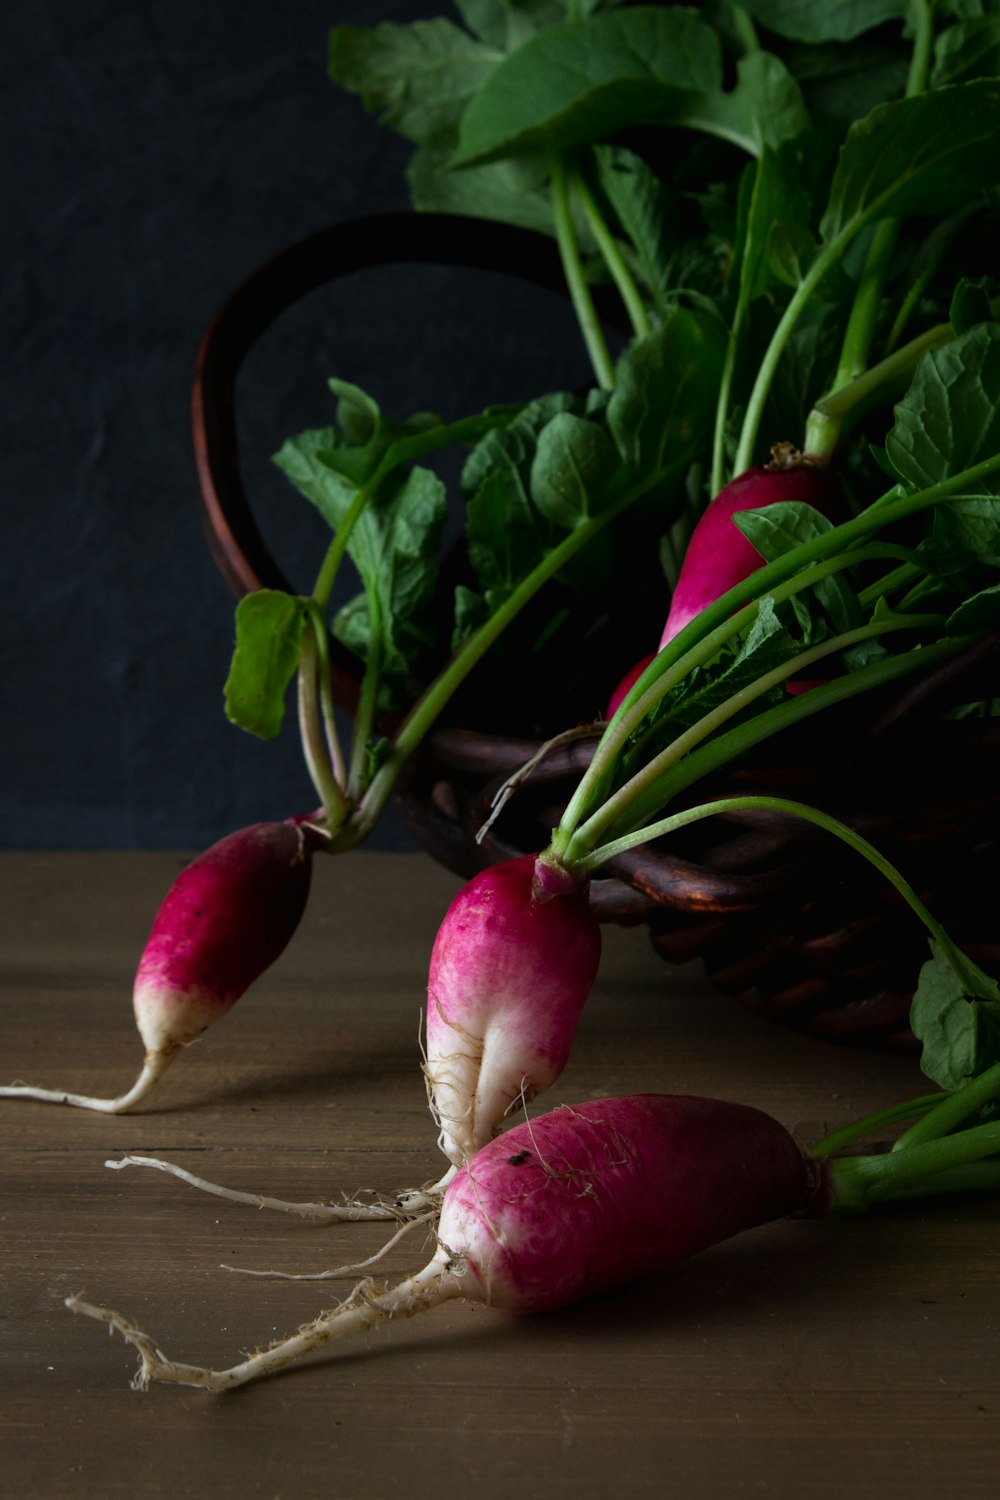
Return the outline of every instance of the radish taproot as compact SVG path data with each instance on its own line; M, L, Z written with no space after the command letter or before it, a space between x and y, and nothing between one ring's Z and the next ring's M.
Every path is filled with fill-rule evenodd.
M600 927L588 904L588 885L556 864L529 854L493 865L470 880L454 898L440 926L432 949L428 979L425 1074L432 1111L440 1126L439 1146L454 1166L460 1165L492 1138L509 1112L550 1087L566 1065L579 1017L597 973L601 949Z
M309 834L300 820L259 823L225 836L188 865L170 888L158 912L136 973L133 992L134 1019L146 1050L142 1071L132 1088L116 1098L100 1098L17 1083L0 1088L0 1097L24 1097L111 1113L123 1113L147 1095L179 1050L191 1043L228 1010L283 951L298 926L308 898L312 858Z
M458 1296L522 1314L557 1308L666 1269L688 1256L765 1221L826 1212L830 1202L825 1165L803 1154L781 1124L761 1111L742 1105L695 1097L646 1094L561 1107L533 1121L521 1122L484 1146L460 1168L445 1191L437 1231L438 1248L426 1267L387 1290L368 1280L359 1284L347 1300L289 1337L227 1369L215 1370L168 1360L156 1341L117 1312L71 1296L66 1306L116 1328L141 1353L136 1388L157 1380L223 1391L273 1373L342 1336L387 1319L408 1317Z

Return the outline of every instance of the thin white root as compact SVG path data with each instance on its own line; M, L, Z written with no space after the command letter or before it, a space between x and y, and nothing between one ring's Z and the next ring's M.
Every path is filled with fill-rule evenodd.
M288 1213L315 1220L343 1222L396 1221L402 1216L409 1216L408 1211L401 1211L394 1202L363 1203L353 1200L338 1204L306 1202L292 1202L228 1188L208 1181L189 1172L181 1167L158 1158L138 1155L128 1155L120 1159L106 1161L105 1166L114 1170L120 1170L131 1165L155 1169L173 1176L200 1190L227 1200Z
M361 1261L316 1273L293 1273L271 1270L255 1270L222 1264L221 1269L240 1275L265 1279L281 1279L295 1281L314 1281L340 1279L359 1275L375 1264L408 1233L417 1226L431 1222L436 1216L436 1210L432 1210L402 1224L398 1230L372 1255Z
M144 1098L158 1081L180 1049L175 1045L147 1053L139 1077L127 1092L115 1098L103 1098L83 1095L68 1091L40 1088L18 1082L7 1086L0 1086L0 1098L27 1098L39 1101L72 1106L110 1114L125 1113Z
M407 1216L417 1214L422 1217L426 1210L433 1214L440 1210L445 1192L458 1170L457 1166L451 1164L442 1177L436 1182L427 1186L401 1193L393 1200L393 1204L399 1214Z
M344 1302L304 1325L298 1332L226 1369L219 1370L171 1361L150 1336L117 1311L91 1304L78 1295L65 1299L65 1305L72 1311L106 1323L138 1351L141 1362L132 1383L133 1389L144 1390L154 1381L182 1384L222 1392L275 1373L333 1341L384 1320L415 1315L463 1292L460 1277L444 1250L440 1250L432 1261L421 1271L387 1291L368 1280L361 1282Z
M594 738L601 728L599 724L587 723L564 730L541 745L534 755L510 775L493 796L490 815L476 833L476 842L481 843L517 787L526 780L540 763L552 750L584 738Z

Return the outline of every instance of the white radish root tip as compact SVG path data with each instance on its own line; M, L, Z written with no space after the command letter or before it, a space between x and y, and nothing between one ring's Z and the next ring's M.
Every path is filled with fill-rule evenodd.
M138 1351L141 1365L132 1382L133 1389L145 1390L153 1380L181 1384L217 1391L228 1390L279 1371L334 1340L387 1319L413 1316L462 1293L458 1269L441 1249L423 1269L388 1291L369 1279L359 1283L344 1302L301 1327L295 1334L278 1340L232 1366L221 1370L175 1362L166 1356L151 1336L118 1311L87 1302L82 1296L67 1297L64 1303L70 1310L105 1323Z
M119 1097L107 1098L84 1095L71 1091L37 1087L16 1081L10 1085L0 1087L0 1098L25 1098L37 1101L71 1106L109 1114L125 1113L147 1096L181 1048L176 1043L146 1053L141 1072L132 1087Z

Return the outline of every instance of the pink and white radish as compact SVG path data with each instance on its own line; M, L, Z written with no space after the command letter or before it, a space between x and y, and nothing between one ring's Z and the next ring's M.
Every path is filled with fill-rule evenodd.
M600 927L589 906L587 885L561 867L529 854L490 867L469 881L453 900L440 926L431 955L428 983L425 1073L431 1107L440 1126L439 1145L452 1164L458 1167L490 1140L511 1111L551 1086L566 1065L577 1024L598 968L601 949Z
M781 502L801 502L829 515L834 500L829 472L825 468L795 460L778 444L773 464L750 469L729 482L710 502L691 533L658 647L661 651L693 618L762 565L762 558L732 519L735 514ZM647 655L627 672L609 699L606 716L609 720L635 681L653 658Z
M692 1254L769 1219L826 1212L830 1199L824 1166L803 1155L785 1129L771 1117L747 1106L694 1097L646 1094L559 1108L535 1121L521 1123L482 1147L456 1174L445 1192L437 1230L438 1249L426 1267L389 1290L364 1281L345 1302L285 1339L227 1369L215 1370L168 1360L155 1340L117 1313L74 1297L66 1301L71 1309L107 1322L140 1351L139 1388L155 1380L226 1390L277 1371L343 1335L387 1319L410 1316L457 1296L519 1313L532 1313L560 1307L619 1285L663 1271Z
M304 1204L240 1192L201 1179L162 1159L133 1156L106 1163L110 1167L143 1166L163 1171L214 1195L332 1221L422 1217L440 1206L442 1192L458 1167L495 1136L508 1116L556 1082L568 1059L580 1016L600 963L601 931L588 903L588 884L555 863L529 854L491 866L470 880L455 896L441 923L432 950L428 980L424 1071L430 1106L439 1128L439 1145L451 1165L439 1182L397 1194L391 1203Z
M312 859L308 832L298 821L259 823L231 834L216 843L185 868L170 889L159 910L138 967L133 994L135 1021L146 1050L142 1072L132 1088L118 1097L106 1099L19 1084L0 1088L0 1097L25 1097L112 1113L123 1112L145 1097L179 1050L196 1040L212 1023L226 1013L255 980L279 957L297 928L308 898Z

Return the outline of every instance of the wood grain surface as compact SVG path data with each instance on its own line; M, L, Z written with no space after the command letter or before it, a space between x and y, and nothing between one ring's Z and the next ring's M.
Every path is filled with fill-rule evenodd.
M564 1497L717 1500L748 1494L787 1500L995 1500L1000 1490L1000 1202L964 1198L883 1210L858 1220L767 1225L690 1261L669 1276L555 1313L522 1321L477 1305L451 1303L226 1396L165 1386L132 1392L133 1351L62 1305L71 1291L117 1307L149 1330L174 1358L223 1365L331 1306L351 1284L248 1280L219 1266L312 1271L372 1254L386 1237L379 1225L325 1227L210 1198L156 1172L106 1170L104 1161L130 1151L159 1155L236 1188L307 1200L421 1184L440 1170L418 1062L425 968L436 925L459 882L422 855L363 854L319 863L310 907L294 944L229 1017L187 1052L135 1115L110 1117L23 1101L0 1101L0 1495L20 1497L358 1497L367 1500L546 1500ZM857 1052L783 1030L711 992L695 969L671 970L650 951L643 931L606 930L603 970L554 1103L646 1089L735 1097L771 1111L802 1138L926 1089L912 1060ZM186 857L180 854L28 854L0 854L0 1078L112 1094L130 1082L140 1057L129 1006L132 973L160 898ZM387 1280L424 1263L429 1249L418 1228L382 1262Z

